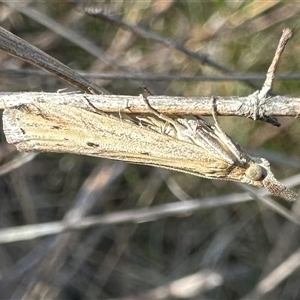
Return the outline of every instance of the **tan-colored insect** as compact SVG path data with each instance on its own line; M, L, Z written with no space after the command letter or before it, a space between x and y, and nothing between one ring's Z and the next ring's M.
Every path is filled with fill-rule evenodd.
M245 150L224 133L216 122L215 126L210 125L202 119L190 120L183 118L171 118L161 115L153 110L153 115L131 121L122 119L97 111L89 111L85 109L66 105L56 105L44 103L31 103L6 109L3 114L3 121L4 131L8 142L15 144L19 151L54 152L72 153L100 157L165 168L195 175L211 179L220 179L241 182L260 187L266 187L273 195L281 197L291 201L297 199L297 194L287 188L277 181L270 169L269 163L266 159L249 156Z
M148 105L152 115L133 116L124 116L125 119L99 112L97 109L91 110L91 104L87 109L69 104L51 104L37 100L30 103L25 103L21 100L15 105L2 103L1 107L5 108L3 115L3 128L8 142L15 144L19 151L52 152L74 153L113 159L171 169L211 179L229 180L246 183L259 187L265 187L273 194L291 201L297 199L297 194L293 192L276 180L270 169L269 162L262 158L251 157L235 142L220 129L216 120L215 126L211 126L202 119L190 120L183 118L170 118L157 113ZM99 94L107 92L84 78L74 71L52 57L11 33L0 27L0 48L6 52L25 60L56 75L75 86L88 93ZM291 30L285 29L286 36L280 43L279 51L283 51L284 46L291 35ZM267 79L266 93L270 89L275 66ZM83 97L83 101L88 101Z

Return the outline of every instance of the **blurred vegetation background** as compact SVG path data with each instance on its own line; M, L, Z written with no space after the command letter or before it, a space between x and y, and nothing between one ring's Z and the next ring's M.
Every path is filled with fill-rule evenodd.
M2 172L0 179L0 223L2 228L30 225L37 230L43 222L48 233L53 222L70 225L84 222L85 216L95 216L101 221L98 226L26 240L26 233L17 241L0 245L0 299L268 299L299 299L299 227L257 200L246 194L241 186L231 182L214 181L160 169L74 155L39 154L25 164L8 172ZM247 95L254 92L254 88L242 80L229 81L141 80L138 74L167 75L225 75L231 72L266 74L283 29L287 27L292 28L294 35L281 58L277 74L298 72L300 65L299 51L300 43L299 19L300 3L280 1L176 1L170 0L104 1L0 1L0 25L46 52L76 70L85 71L85 75L114 94L141 94L141 85L145 85L156 95L215 96ZM299 172L299 122L291 118L280 118L281 128L243 118L232 117L220 118L220 122L224 130L255 156L262 156L268 159L277 178L282 180ZM4 92L35 91L55 92L60 89L76 90L54 76L43 73L25 62L0 52L1 71L0 90ZM273 93L298 96L300 79L276 80ZM8 145L1 129L0 157L2 166L19 157L13 145ZM97 18L83 13L84 7L96 9L103 14ZM211 63L174 48L175 44L215 63ZM297 214L299 210L298 202L293 205L275 200ZM99 73L113 74L110 79L90 77ZM184 206L198 204L193 211L184 211ZM264 80L260 78L251 82L260 88ZM133 26L140 26L145 32L128 30ZM164 213L170 207L178 208L177 212ZM130 74L137 79L125 79ZM103 216L108 217L109 222L104 222Z

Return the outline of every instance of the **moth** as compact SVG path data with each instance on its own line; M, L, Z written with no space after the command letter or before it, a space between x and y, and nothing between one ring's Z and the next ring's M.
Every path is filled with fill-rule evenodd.
M38 102L34 103L23 104L5 109L3 115L3 126L7 141L15 145L19 151L32 152L47 152L70 153L99 157L170 169L210 179L216 179L233 181L245 183L258 187L265 187L274 195L290 201L296 200L298 195L277 181L270 169L270 165L267 159L249 156L242 147L223 132L218 123L214 112L215 126L211 125L199 117L194 120L178 117L169 117L162 115L150 107L151 115L136 117L128 120L101 112L97 109L89 110L65 104L54 104Z
M7 141L15 145L19 151L33 152L49 152L72 153L100 157L165 168L183 172L211 179L227 180L246 183L258 187L265 187L274 195L290 201L296 200L298 195L277 181L270 169L269 162L263 158L251 157L243 148L224 133L219 126L214 113L215 126L212 126L199 117L194 120L176 117L167 117L154 110L148 105L151 114L138 116L120 115L120 117L104 113L95 108L91 109L91 102L87 109L72 106L65 103L59 104L52 104L39 101L32 103L23 103L21 98L19 103L14 106L7 105L3 114L3 126ZM62 63L20 38L0 27L0 49L52 73L71 84L88 93L99 94L108 92L90 82ZM287 38L291 38L291 30L287 30ZM271 86L267 79L267 91ZM269 73L274 74L275 67ZM141 100L148 104L143 96ZM281 43L286 44L286 39ZM281 53L284 47L280 47ZM275 55L276 59L281 56ZM83 101L88 101L83 97Z

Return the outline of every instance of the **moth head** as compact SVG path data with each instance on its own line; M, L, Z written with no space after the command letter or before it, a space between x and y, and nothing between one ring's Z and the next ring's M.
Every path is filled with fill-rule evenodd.
M298 194L293 191L289 189L278 181L274 176L270 169L270 165L268 161L262 158L253 158L252 162L250 162L248 167L245 173L245 178L247 183L252 184L256 186L262 186L266 188L270 193L278 197L284 198L289 201L294 201L298 199Z
M245 172L245 175L249 180L254 181L259 181L263 180L264 176L263 172L263 168L259 165L255 163L252 164L251 163Z

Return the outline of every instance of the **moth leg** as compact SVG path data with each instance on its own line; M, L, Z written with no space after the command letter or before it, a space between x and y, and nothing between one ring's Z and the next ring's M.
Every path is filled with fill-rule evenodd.
M226 134L221 128L217 119L217 114L215 104L215 98L216 97L212 96L212 114L215 124L214 124L217 130L223 135L227 138L228 138Z
M144 95L142 95L142 98L144 102L150 111L160 119L161 119L173 125L174 127L178 125L179 124L175 124L173 123L177 123L177 122L173 120L173 119L162 114L157 111L150 105L146 96Z
M218 122L217 117L216 109L215 104L215 98L216 97L212 96L212 114L215 124L214 123L215 128L215 132L221 140L235 156L241 164L242 164L246 163L246 159L243 156L241 152L233 142L231 138L226 135L226 134L221 128Z
M145 95L141 95L144 102L148 108L151 112L152 113L160 119L172 125L177 133L177 135L181 135L179 134L186 128L178 122L169 117L165 116L167 115L162 114L157 111L152 107L151 106L148 101L147 97Z
M105 114L105 113L96 107L87 97L83 95L84 100L87 102L88 106L92 108L94 110L92 111L99 114L103 114L101 115Z

